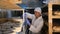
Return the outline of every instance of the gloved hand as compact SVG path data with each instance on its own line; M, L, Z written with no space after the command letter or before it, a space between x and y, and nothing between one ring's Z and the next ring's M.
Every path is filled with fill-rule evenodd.
M26 19L26 23L30 26L31 25L28 19Z
M24 14L24 17L26 24L30 26L30 23L26 16L27 16L25 12Z

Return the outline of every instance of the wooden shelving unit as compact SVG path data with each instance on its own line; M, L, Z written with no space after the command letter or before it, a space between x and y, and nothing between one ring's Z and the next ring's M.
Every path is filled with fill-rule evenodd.
M48 29L49 33L47 34L53 34L53 32L60 32L60 26L53 26L53 19L58 19L59 18L60 20L60 16L56 15L55 16L51 13L53 13L52 9L53 11L52 6L52 5L57 4L55 5L60 5L60 1L58 0L51 0L48 5L48 22L49 26L48 24L49 30Z
M11 9L9 10L5 9L1 9L1 12L0 10L2 17L0 16L1 17L0 20L0 34L16 34L16 32L21 32L22 26L24 22L24 19L23 19L19 17L14 17L8 18L4 18L5 16L4 17L5 14L3 13L8 13L10 10L10 12L13 11L20 11L24 13L24 9Z

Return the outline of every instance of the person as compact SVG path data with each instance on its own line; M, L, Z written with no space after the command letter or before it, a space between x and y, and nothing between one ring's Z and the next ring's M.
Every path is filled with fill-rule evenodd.
M34 9L34 14L31 14L26 12L25 15L26 13L26 18L32 19L32 24L28 23L30 26L29 31L30 29L30 34L40 34L40 32L43 26L43 20L41 12L42 12L41 8L39 7L38 7Z

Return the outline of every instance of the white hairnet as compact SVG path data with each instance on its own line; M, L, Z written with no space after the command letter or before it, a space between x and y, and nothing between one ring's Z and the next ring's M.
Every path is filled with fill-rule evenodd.
M38 7L33 10L40 13L41 13L41 9L42 8Z

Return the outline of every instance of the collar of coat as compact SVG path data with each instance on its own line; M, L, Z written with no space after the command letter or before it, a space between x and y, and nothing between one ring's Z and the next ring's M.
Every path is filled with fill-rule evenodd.
M42 16L41 16L36 19L42 19ZM36 17L35 16L35 18L36 18Z

